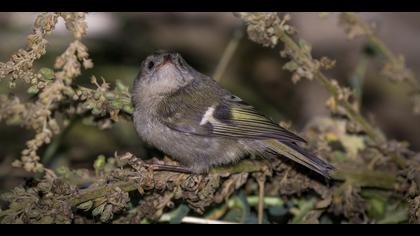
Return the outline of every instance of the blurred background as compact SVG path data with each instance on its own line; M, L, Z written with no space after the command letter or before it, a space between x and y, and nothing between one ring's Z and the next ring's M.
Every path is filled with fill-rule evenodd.
M85 72L75 83L90 86L89 81L91 75L102 77L113 85L117 79L130 86L138 72L141 61L149 54L158 49L179 51L189 63L198 70L208 75L213 74L226 47L235 33L243 31L240 21L230 13L89 13L87 18L88 34L84 41L88 48L95 67ZM301 130L314 118L329 115L324 102L330 97L316 81L303 80L296 84L292 83L290 73L282 69L285 62L279 55L277 50L262 47L250 41L245 36L240 39L238 47L220 83L275 120L291 122L295 130ZM59 147L49 165L54 166L66 165L75 168L90 168L98 155L112 156L116 150L120 153L128 151L140 156L148 157L158 155L158 151L143 144L138 138L130 121L123 120L107 130L101 130L77 120L63 135L60 139ZM420 151L420 117L414 115L407 94L408 88L393 84L380 75L382 62L373 57L368 63L363 88L362 111L368 117L372 117L388 137L408 141L413 150ZM290 24L294 26L302 38L312 45L314 57L326 56L337 61L334 68L325 73L345 85L350 86L355 71L362 58L366 58L366 41L363 37L352 40L347 39L344 29L338 25L338 17L334 13L324 19L320 18L318 13L291 13L292 19ZM420 29L419 25L420 13L360 13L364 19L374 22L379 36L394 52L403 54L406 58L407 66L413 70L415 74L420 75ZM15 185L25 173L11 171L10 163L19 156L27 140L34 134L20 127L6 126L0 123L0 192ZM7 61L12 53L25 46L26 36L32 31L32 25L37 13L0 13L0 61ZM57 28L48 38L49 44L47 54L36 63L37 68L52 67L55 58L63 52L72 38L61 18ZM15 90L8 89L8 80L0 81L0 94L7 94L12 92L26 99L26 84L18 82ZM41 158L45 154L47 147L40 149Z

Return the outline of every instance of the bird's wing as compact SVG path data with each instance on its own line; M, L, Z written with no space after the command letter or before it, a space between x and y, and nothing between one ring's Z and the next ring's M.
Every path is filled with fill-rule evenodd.
M213 122L209 121L213 126L213 134L223 136L258 139L276 139L280 141L295 142L305 142L304 139L289 131L281 127L256 111L253 107L245 103L236 96L229 96L231 97L226 97L222 103L216 106L211 118Z
M281 127L256 111L253 107L245 103L239 98L233 95L227 94L222 95L218 94L219 98L208 98L201 96L195 96L194 99L183 99L173 97L166 101L164 105L159 109L161 121L169 127L180 132L196 135L223 137L246 139L275 139L284 142L306 142L304 139L289 131Z

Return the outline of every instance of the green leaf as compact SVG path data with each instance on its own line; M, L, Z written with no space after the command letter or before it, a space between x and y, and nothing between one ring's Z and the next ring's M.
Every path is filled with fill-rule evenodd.
M106 92L105 95L106 98L110 100L115 99L116 98L116 94L115 96L114 92Z
M83 210L83 211L87 211L91 209L93 205L93 201L86 201L88 202L81 203L81 204L77 206L77 208Z
M297 200L296 198L295 203L296 203L299 210L298 212L293 218L291 223L294 224L299 224L301 221L305 216L307 214L312 210L314 209L316 202L316 200L315 199L311 199L307 200L308 199Z
M326 215L322 215L324 216L321 216L319 222L320 220L320 224L333 224L333 222L331 218Z
M183 204L181 204L173 213L170 219L169 223L172 224L179 224L181 223L183 218L189 214L190 209L187 205Z
M44 67L40 69L39 72L42 75L43 79L48 80L52 80L54 77L54 72L53 70L49 68Z
M407 222L408 218L408 209L406 205L407 204L399 204L397 203L388 207L387 206L386 212L384 218L378 221L379 224L394 224Z
M336 160L339 161L343 161L347 159L346 154L346 153L339 151L335 151L333 152Z
M38 87L36 85L32 85L34 86L29 87L27 91L29 94L37 94L39 91Z
M229 210L225 216L223 218L224 221L235 222L241 223L244 222L243 211L241 209L237 208L232 208L234 209Z
M95 216L102 214L102 213L104 210L106 204L102 204L96 208L92 211L92 215Z
M293 61L290 61L286 63L283 67L283 69L290 71L294 71L299 67L297 63Z
M223 219L223 220L228 221L242 223L257 223L257 219L255 215L251 214L250 206L249 205L247 201L247 199L242 190L240 193L234 196L229 199L228 204L230 209Z
M132 114L134 111L134 107L130 105L124 105L122 110L127 113L130 114Z
M385 216L383 219L378 221L379 224L395 224L407 222L408 218L408 210L405 208L401 208L403 207L396 209L395 211L391 211L387 214Z
M101 170L103 170L106 163L106 157L103 155L99 155L97 159L95 160L94 164L94 168L97 175L98 175Z
M112 101L111 102L111 106L115 109L121 109L122 105L118 100L114 100Z
M369 209L368 210L369 214L376 218L379 218L383 216L385 212L385 203L383 200L375 198L373 198L368 201L369 205Z
M128 87L119 80L116 80L116 87L118 91L123 92L128 92Z
M282 216L288 213L288 209L287 209L282 205L280 206L274 206L269 208L269 211L270 215L275 216Z

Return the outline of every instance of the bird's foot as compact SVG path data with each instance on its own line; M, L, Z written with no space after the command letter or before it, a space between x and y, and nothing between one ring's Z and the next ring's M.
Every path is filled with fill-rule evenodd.
M192 168L181 166L172 165L158 164L150 164L149 167L154 171L166 171L182 173L191 174L194 172L190 169Z

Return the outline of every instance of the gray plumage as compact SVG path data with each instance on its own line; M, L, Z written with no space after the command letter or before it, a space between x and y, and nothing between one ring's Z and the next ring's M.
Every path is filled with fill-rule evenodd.
M250 154L266 157L271 156L285 156L325 176L334 169L331 165L302 148L298 144L306 140L279 126L259 113L252 107L222 87L215 81L209 77L198 72L186 63L178 53L159 52L149 56L143 61L139 75L134 82L132 94L133 103L135 108L133 118L136 131L143 140L161 150L175 159L195 173L206 173L210 168L215 166L231 164Z

